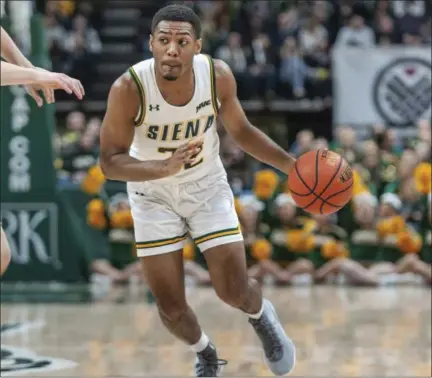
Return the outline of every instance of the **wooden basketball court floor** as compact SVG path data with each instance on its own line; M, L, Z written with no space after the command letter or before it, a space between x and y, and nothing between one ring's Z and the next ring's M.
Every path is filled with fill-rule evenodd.
M399 287L375 289L321 286L317 287L265 288L265 295L275 304L285 328L297 345L297 364L291 376L304 377L431 377L431 290L424 287ZM131 293L128 288L113 290L108 296L98 302L68 303L1 303L1 325L12 325L12 329L2 332L2 352L18 348L17 357L21 348L41 358L50 358L69 361L70 365L57 364L58 370L49 369L39 372L30 369L14 370L3 369L1 376L18 375L37 377L131 377L192 376L193 354L166 332L160 321L154 304L147 304L143 293ZM271 376L264 363L257 339L243 314L232 309L218 300L212 289L192 288L187 292L190 303L196 311L202 325L217 346L221 357L230 360L222 376ZM14 331L13 324L21 324L21 331ZM12 363L6 359L4 367L18 361L12 358Z

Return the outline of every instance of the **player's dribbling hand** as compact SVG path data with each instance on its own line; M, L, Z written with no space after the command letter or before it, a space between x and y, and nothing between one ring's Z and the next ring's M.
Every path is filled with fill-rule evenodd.
M182 145L178 148L176 150L170 158L166 160L166 165L167 175L173 175L177 173L182 169L185 164L189 164L193 163L197 155L201 152L203 143L203 138L192 140Z

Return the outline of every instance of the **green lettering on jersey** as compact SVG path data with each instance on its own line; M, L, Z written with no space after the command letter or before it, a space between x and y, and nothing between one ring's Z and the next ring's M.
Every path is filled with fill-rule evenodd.
M183 130L182 125L183 127L183 123L178 123L174 125L172 139L174 141L178 141L180 140L179 135Z
M214 115L212 115L207 118L207 120L206 125L204 131L204 133L212 126L214 122L214 117L215 119Z
M157 140L158 134L159 126L155 125L152 125L148 127L148 131L147 136L148 138L153 140Z
M169 129L170 129L170 125L164 125L163 128L162 135L160 140L165 141L167 141Z
M167 142L187 140L194 138L203 134L213 126L215 119L215 115L211 115L175 124L153 125L148 126L147 137L152 140L157 140Z
M193 138L194 137L198 136L200 125L200 119L195 119L197 120L188 121L187 123L185 135L185 139Z

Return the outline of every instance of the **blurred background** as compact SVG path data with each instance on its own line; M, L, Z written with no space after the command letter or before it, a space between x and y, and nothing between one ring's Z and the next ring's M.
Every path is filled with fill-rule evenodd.
M204 51L229 63L238 83L238 95L251 121L296 157L311 149L329 148L343 155L356 171L354 197L346 207L331 217L313 217L296 209L281 174L247 156L232 141L220 124L221 154L234 192L246 242L251 274L268 284L292 284L296 282L329 280L343 273L364 283L378 285L383 280L430 280L431 246L430 228L431 134L431 3L423 0L377 1L334 0L294 1L184 1L199 14L202 21ZM135 256L131 215L123 183L106 181L98 167L99 132L109 89L114 80L136 62L151 57L148 46L151 19L154 13L169 1L35 1L2 1L2 24L35 64L68 74L81 80L86 89L86 98L80 103L64 93L57 93L56 105L38 109L19 87L2 88L1 159L2 221L12 248L12 264L3 279L4 284L24 281L107 284L143 281ZM191 244L184 250L191 282L210 283L204 261Z

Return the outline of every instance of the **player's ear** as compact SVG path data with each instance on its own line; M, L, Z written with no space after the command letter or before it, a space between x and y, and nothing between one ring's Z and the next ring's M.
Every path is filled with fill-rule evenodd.
M197 39L195 47L196 49L195 54L200 54L202 49L202 39Z
M149 48L150 52L153 52L152 43L153 45L153 38L152 34L150 34L149 39Z

